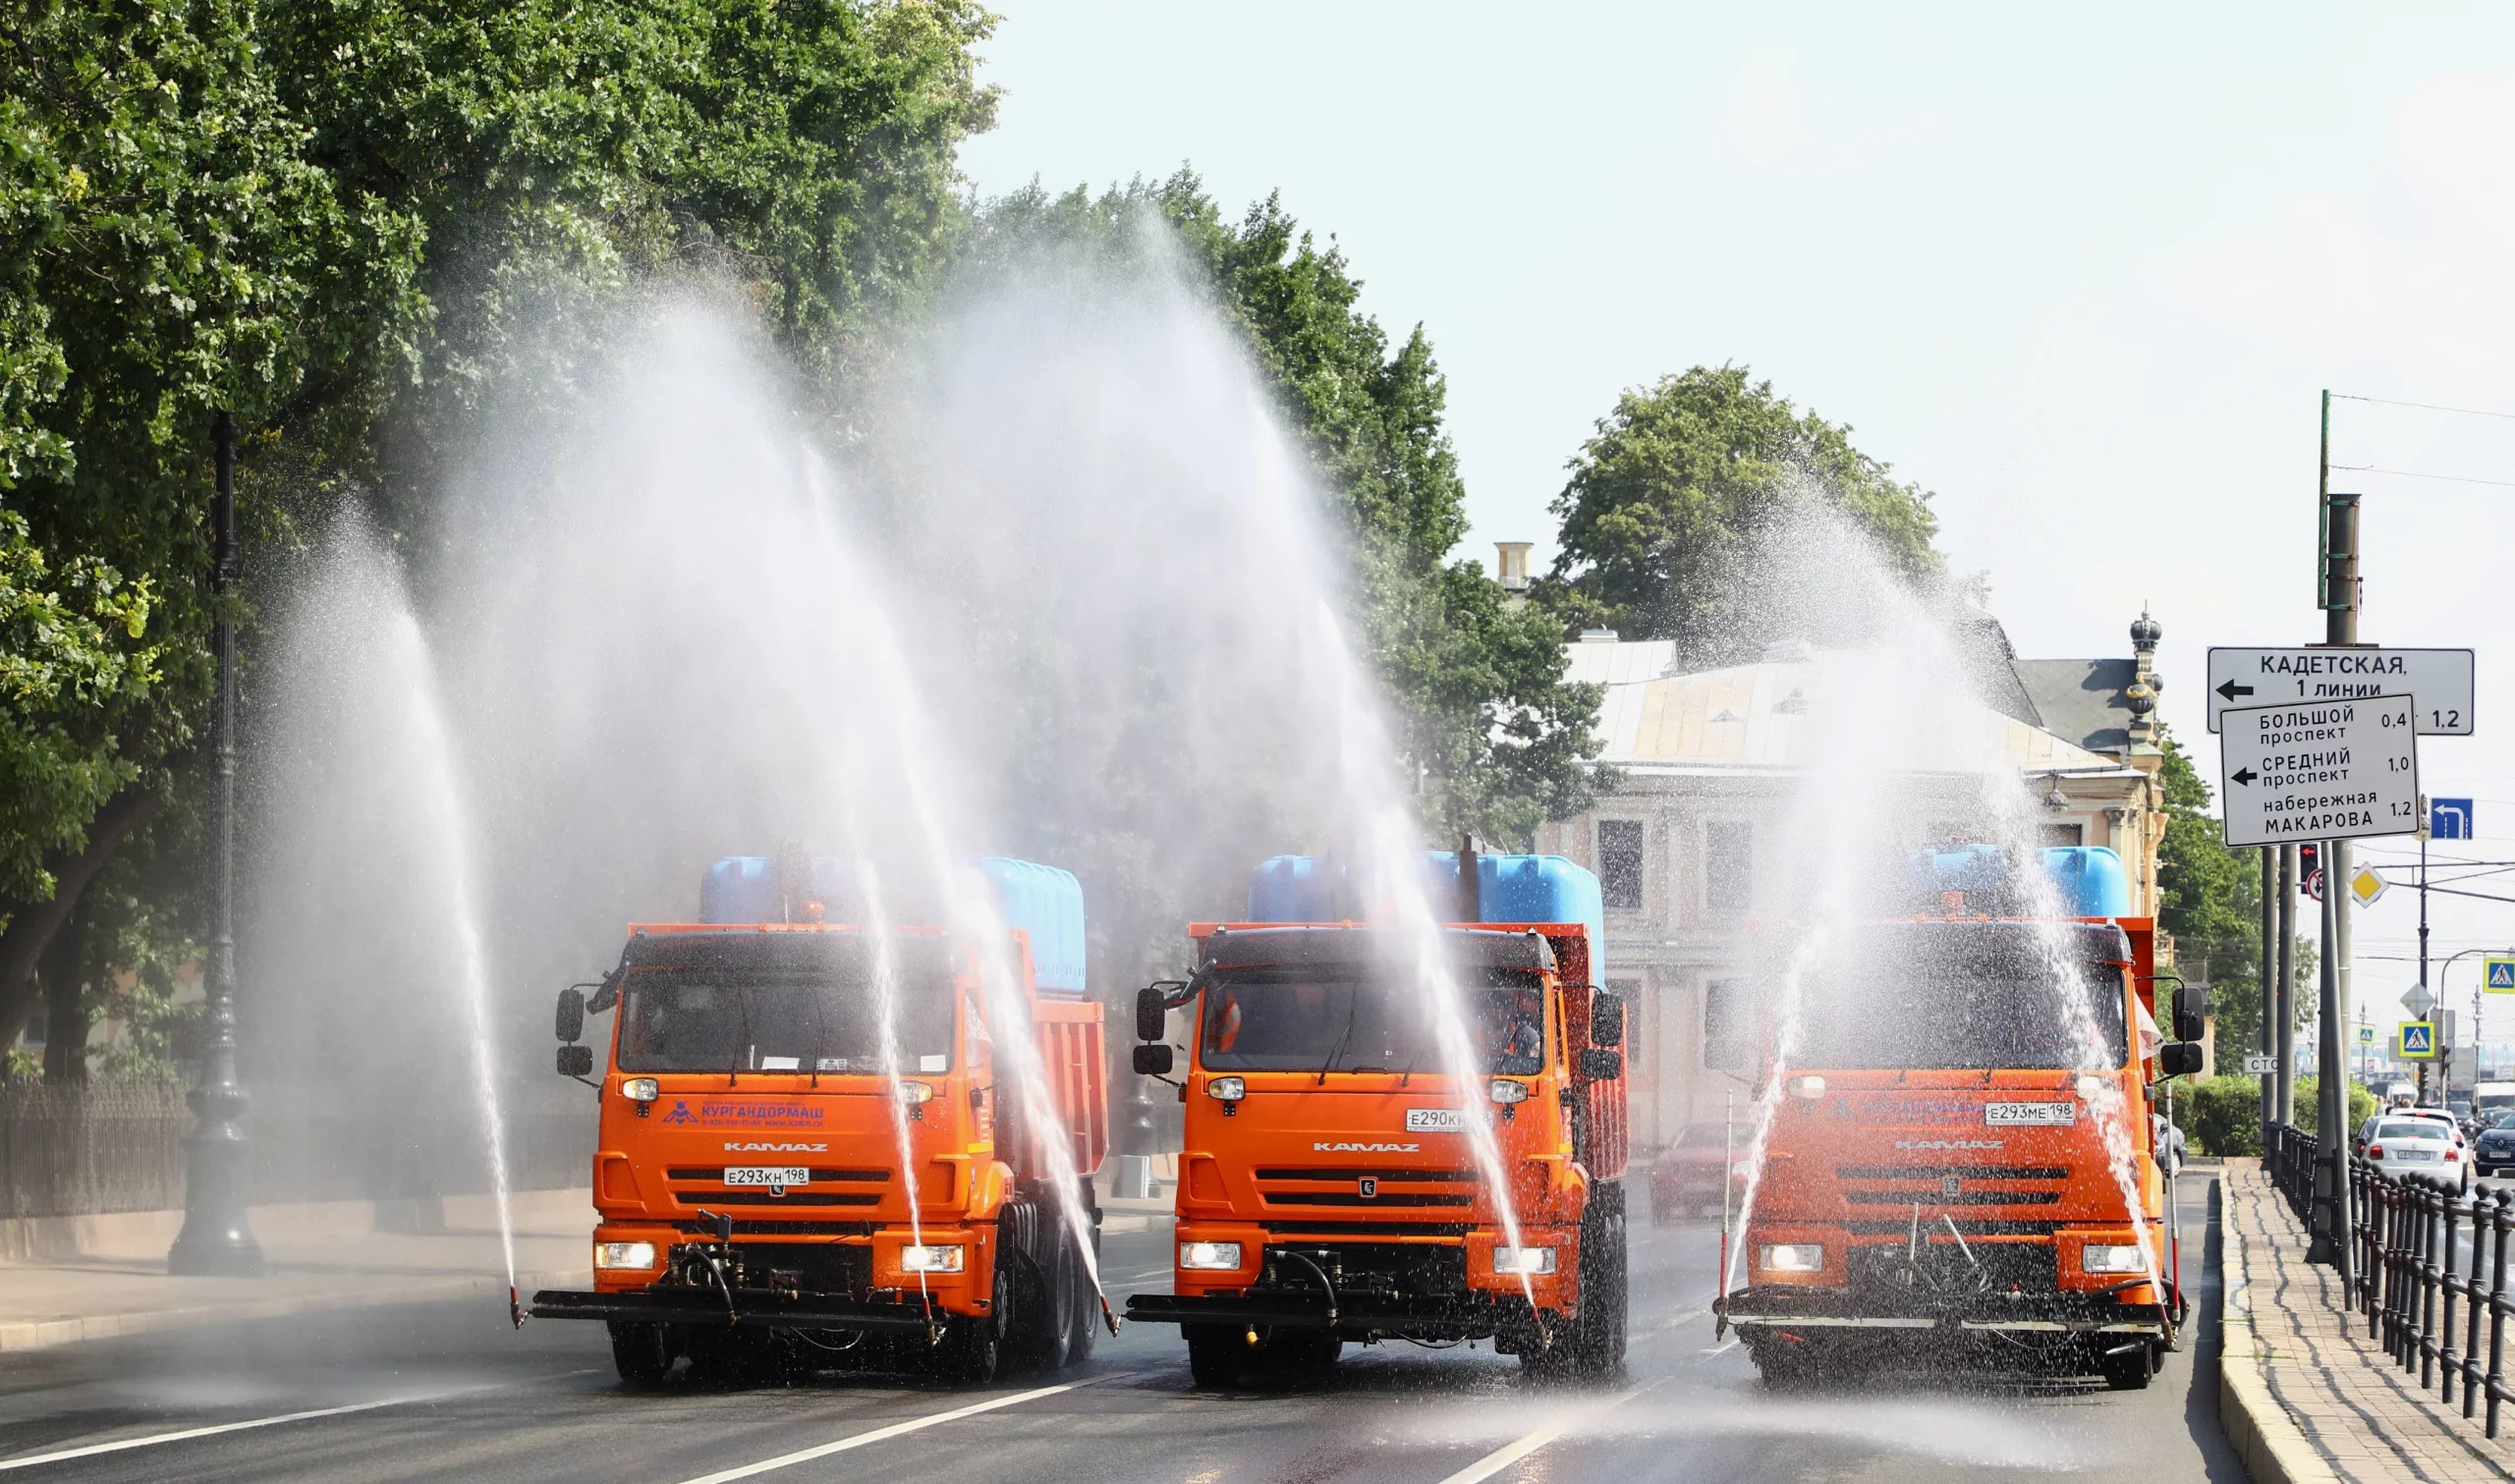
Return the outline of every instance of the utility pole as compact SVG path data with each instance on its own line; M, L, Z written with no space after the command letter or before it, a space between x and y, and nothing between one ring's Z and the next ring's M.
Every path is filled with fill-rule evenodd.
M211 589L215 611L212 637L215 679L212 718L212 771L208 808L211 921L204 988L207 1036L200 1081L189 1100L197 1121L187 1148L186 1221L168 1255L169 1272L180 1275L260 1276L263 1254L250 1228L244 1193L246 1138L239 1125L247 1100L237 1074L234 938L234 819L236 757L236 635L230 601L240 573L234 516L235 422L231 413L216 417Z
M2340 1279L2344 1304L2352 1302L2353 1261L2351 1231L2349 1077L2340 1043L2349 1023L2351 925L2341 900L2350 880L2350 846L2346 840L2322 842L2320 1006L2322 1023L2319 1062L2319 1177L2310 1261L2330 1262ZM2360 600L2358 496L2329 491L2330 394L2326 388L2321 397L2319 471L2319 605L2323 611L2326 646L2356 645Z
M2276 1052L2277 1057L2275 1122L2283 1127L2295 1125L2294 1083L2295 1056L2296 902L2299 893L2297 849L2293 844L2277 847L2278 887L2276 967L2277 998Z
M2260 1090L2260 1116L2263 1127L2263 1150L2266 1153L2271 1149L2272 1129L2278 1123L2278 1087L2282 1078L2275 1066L2279 1045L2278 1023L2283 1005L2277 982L2278 873L2277 864L2278 846L2265 846L2261 849L2260 962L2261 1019L2258 1038L2260 1054L2274 1061L2274 1070L2262 1079Z

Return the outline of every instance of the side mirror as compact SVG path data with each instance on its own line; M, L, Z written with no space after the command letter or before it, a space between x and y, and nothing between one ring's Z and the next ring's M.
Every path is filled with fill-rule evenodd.
M1609 991L1599 990L1593 993L1590 1018L1592 1043L1596 1047L1619 1047L1625 1034L1625 1008L1621 997Z
M1174 1063L1173 1050L1168 1044L1139 1044L1132 1050L1133 1071L1140 1075L1153 1076L1165 1075L1171 1072Z
M1584 1081L1615 1080L1623 1075L1623 1059L1620 1051L1610 1049L1589 1048L1578 1052L1576 1067L1580 1079Z
M1151 983L1139 991L1136 1009L1137 1039L1149 1042L1160 1041L1165 1032L1168 1002L1163 985Z
M2205 986L2186 984L2178 988L2173 1001L2173 1030L2177 1040L2189 1042L2200 1040L2205 1033L2208 1009L2208 992Z
M593 1070L593 1053L590 1047L573 1044L557 1047L556 1072L563 1076L580 1077L589 1076Z
M2155 1059L2160 1077L2199 1073L2204 1068L2204 1049L2200 1044L2193 1042L2167 1043L2159 1048Z
M567 1043L575 1043L582 1039L586 1010L585 997L579 988L571 987L560 991L557 1002L555 1026L557 1039Z

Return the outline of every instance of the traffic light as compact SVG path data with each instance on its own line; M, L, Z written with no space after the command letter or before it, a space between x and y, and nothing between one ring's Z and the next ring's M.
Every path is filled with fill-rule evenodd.
M2299 846L2299 877L2302 891L2307 898L2319 902L2322 900L2324 877L2318 844L2308 843Z

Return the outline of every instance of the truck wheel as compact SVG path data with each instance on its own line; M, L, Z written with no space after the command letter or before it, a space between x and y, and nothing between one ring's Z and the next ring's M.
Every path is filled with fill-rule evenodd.
M648 1386L660 1381L670 1370L676 1357L667 1327L657 1324L613 1322L608 1325L616 1367L622 1382L635 1386Z
M1017 1278L1020 1288L1008 1343L1014 1361L1027 1369L1057 1370L1069 1363L1071 1356L1073 1291L1077 1286L1077 1263L1068 1241L1060 1234L1049 1255L1035 1264L1023 1262Z
M1574 1374L1591 1379L1610 1377L1622 1368L1627 1346L1628 1263L1626 1222L1618 1186L1604 1184L1595 1192L1582 1229L1577 1320L1556 1341L1562 1366Z
M1068 1315L1069 1331L1066 1348L1066 1364L1072 1366L1087 1362L1093 1353L1101 1321L1098 1296L1086 1272L1077 1271L1072 1287L1072 1302Z
M2099 1356L2100 1372L2108 1389L2118 1391L2144 1390L2148 1387L2157 1368L2154 1347L2142 1343L2125 1353Z
M1236 1327L1195 1324L1181 1326L1188 1347L1191 1375L1196 1385L1209 1389L1229 1389L1239 1384L1247 1351L1244 1332Z
M1002 1367L1002 1349L995 1322L991 1317L955 1317L949 1324L934 1356L938 1373L946 1380L957 1385L985 1385L996 1379Z
M1750 1355L1766 1390L1786 1390L1803 1386L1814 1380L1818 1372L1816 1356L1810 1353L1811 1347L1804 1342L1796 1343L1775 1339L1760 1344L1750 1344Z

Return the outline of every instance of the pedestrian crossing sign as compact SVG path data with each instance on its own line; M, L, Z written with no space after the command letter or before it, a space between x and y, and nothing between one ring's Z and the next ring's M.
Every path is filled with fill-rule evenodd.
M2484 960L2485 969L2485 988L2491 993L2515 994L2515 958L2488 958Z
M2398 1027L2397 1058L2404 1060L2434 1059L2433 1024L2421 1021L2403 1023Z

